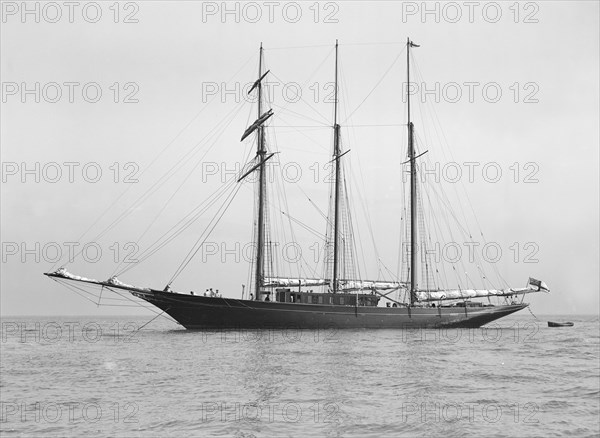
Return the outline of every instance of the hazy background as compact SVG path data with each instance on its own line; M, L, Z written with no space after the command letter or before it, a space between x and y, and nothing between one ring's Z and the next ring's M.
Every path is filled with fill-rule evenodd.
M598 164L599 126L599 6L597 2L528 2L515 9L502 2L500 20L481 13L486 3L475 9L472 21L463 5L461 19L454 23L455 12L439 2L440 17L420 15L421 2L358 2L300 3L301 17L296 17L297 7L281 1L270 22L268 6L258 2L263 17L253 24L256 10L235 2L228 5L234 13L221 17L221 2L134 2L127 6L121 2L118 18L109 3L102 3L102 17L95 23L88 22L77 8L70 24L67 7L62 6L62 19L52 24L56 12L40 8L40 23L3 5L1 55L3 94L1 121L2 187L2 247L1 314L55 314L132 313L132 309L98 308L41 275L54 267L43 247L67 249L112 205L107 214L80 242L88 242L191 149L198 152L178 174L98 242L103 256L94 264L78 259L68 270L93 278L108 279L127 250L126 243L136 241L195 165L199 165L140 242L142 249L221 185L222 174L212 175L206 162L232 170L251 153L252 144L238 142L243 130L255 119L255 106L246 102L221 135L194 149L196 144L237 105L234 98L242 92L222 96L223 83L243 85L256 79L258 45L263 42L271 81L303 83L303 98L312 104L286 102L278 88L274 93L275 113L272 123L280 162L296 162L303 171L300 181L286 189L290 211L316 230L324 230L324 221L307 202L305 192L325 211L328 191L322 166L316 182L313 165L331 160L331 130L308 128L304 134L286 126L314 125L316 121L295 116L280 107L311 117L325 126L332 116L331 104L324 100L326 82L333 81L333 43L339 38L342 82L341 121L354 129L344 128L344 143L362 204L368 208L379 256L392 271L396 271L401 200L398 192L406 123L402 89L405 73L405 54L394 64L408 36L422 46L413 53L426 83L498 83L503 97L496 103L487 102L476 87L473 102L464 96L457 103L429 98L444 129L447 146L425 141L430 161L480 162L471 181L461 178L487 239L498 243L504 252L497 266L505 280L519 288L531 276L545 280L553 293L528 296L535 313L597 313L599 305ZM195 260L174 284L179 291L219 288L225 296L240 297L241 284L248 284L248 265L241 259L220 255ZM120 280L142 286L163 287L210 219L211 213L186 230L173 244L122 276ZM251 240L253 206L251 186L246 184L209 240L230 249ZM10 83L36 84L79 82L72 104L65 93L56 104L32 95L10 94ZM80 93L84 83L99 83L103 97L96 103L87 103ZM480 168L492 161L504 172L497 183L485 182ZM357 213L365 259L374 260L370 234ZM98 183L86 182L80 169L89 162L103 171ZM538 245L533 263L525 263L527 242ZM298 230L296 235L306 250L315 237ZM367 277L378 278L377 264L366 261ZM47 163L59 163L63 176L53 183L54 173ZM535 163L534 183L523 182L533 168L524 168L526 163ZM428 118L415 108L417 130ZM127 184L123 180L133 170L139 183ZM78 163L70 182L66 162ZM39 163L39 171L23 175L23 162L31 170ZM516 182L511 167L516 161L521 172ZM216 84L218 91L214 100L205 91ZM509 248L517 241L520 252L517 258ZM123 103L127 96L139 102Z

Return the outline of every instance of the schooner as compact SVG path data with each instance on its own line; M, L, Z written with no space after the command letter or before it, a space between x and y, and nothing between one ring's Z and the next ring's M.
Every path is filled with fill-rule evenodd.
M266 214L268 187L266 176L267 162L276 155L267 148L265 133L267 123L274 115L273 109L264 109L263 85L270 71L264 71L262 43L260 47L258 75L249 92L257 94L257 119L242 133L241 142L252 135L256 144L256 154L252 163L241 173L236 182L241 185L250 174L257 173L256 186L255 250L253 256L253 284L245 299L180 293L171 289L171 284L157 289L129 285L113 277L105 281L98 281L69 273L65 266L45 274L56 281L92 285L118 293L130 294L147 302L169 315L187 329L244 328L357 328L478 327L528 307L523 301L524 294L549 290L543 282L530 277L526 287L497 289L452 289L421 287L418 281L418 211L417 160L425 153L417 154L415 146L415 128L411 119L410 92L406 92L407 112L408 152L405 164L409 164L410 210L408 217L410 225L410 243L407 278L396 281L365 280L358 278L349 278L344 265L345 240L343 227L348 219L343 215L346 205L342 180L343 160L348 152L343 150L340 138L340 124L338 118L338 44L336 40L335 49L335 78L333 118L333 172L331 216L328 221L331 251L330 264L324 278L295 278L273 275L265 270L267 225ZM408 39L406 44L407 66L407 84L410 84L410 48L420 47ZM500 299L501 304L493 305L489 300L493 297ZM398 297L404 293L405 300L390 298L395 291ZM489 303L474 300L478 298L486 298Z

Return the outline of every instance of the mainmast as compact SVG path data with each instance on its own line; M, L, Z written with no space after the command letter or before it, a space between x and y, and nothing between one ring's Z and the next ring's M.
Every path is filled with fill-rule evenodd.
M410 117L410 48L419 46L411 42L409 37L407 40L407 89L408 137L408 152L410 164L410 212L411 216L410 225L411 243L410 256L410 298L411 306L417 299L416 293L417 291L417 205L416 207L417 197L416 162L414 144L414 127Z
M261 124L258 131L257 154L259 163L258 196L257 240L256 262L255 283L255 300L260 300L260 291L262 286L264 273L264 199L266 194L265 173L265 155L266 153L264 141L264 126ZM262 78L263 74L262 70L263 52L263 47L261 42L259 54L259 65L257 90L258 92L258 118L260 121L262 114Z
M339 136L340 126L337 122L338 98L338 41L336 38L335 53L335 78L334 101L334 149L335 171L334 216L334 224L333 233L334 237L333 260L333 272L332 283L333 293L337 293L339 289L338 284L338 264L339 242L339 228L340 214L339 210L341 185L340 184L340 149Z

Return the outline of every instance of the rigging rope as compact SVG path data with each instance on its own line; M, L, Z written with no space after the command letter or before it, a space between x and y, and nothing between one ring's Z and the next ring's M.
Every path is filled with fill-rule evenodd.
M214 229L221 219L229 207L242 186L241 184L237 184L235 189L230 196L226 199L225 203L221 206L220 215L217 211L218 217L215 222L213 217L214 223L202 241L199 245L198 244L202 238L204 233L199 237L190 251L184 260L169 281L168 284L169 285L178 277L185 268L191 261L211 234ZM194 247L198 245L198 246L194 251Z
M147 166L146 165L140 174L140 177L146 173L158 160L176 141L206 109L210 107L211 103L217 98L218 94L215 94L202 109L195 114L173 138L173 139L156 154ZM76 241L80 242L91 230L117 203L127 193L132 189L134 185L129 185L97 218L79 237ZM232 81L246 66L255 56L254 54L247 58L234 74L230 78L227 82ZM59 263L61 263L64 257L61 257L58 261L54 263L52 270L54 270ZM81 254L83 250L80 250L73 258L73 260ZM101 236L105 234L103 230L98 236ZM97 237L91 240L95 241L100 237Z
M363 104L370 96L380 84L403 54L403 51L401 51L388 68L383 75L374 86L360 103L346 118L346 119L342 124L350 118Z

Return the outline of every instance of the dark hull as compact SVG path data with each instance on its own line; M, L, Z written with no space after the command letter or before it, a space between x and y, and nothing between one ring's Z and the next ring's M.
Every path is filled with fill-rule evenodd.
M210 329L289 328L309 329L330 328L388 328L400 329L421 328L475 328L525 308L528 304L508 305L485 307L371 307L268 302L197 296L155 291L146 292L134 291L134 295L145 300L163 310L187 329Z

